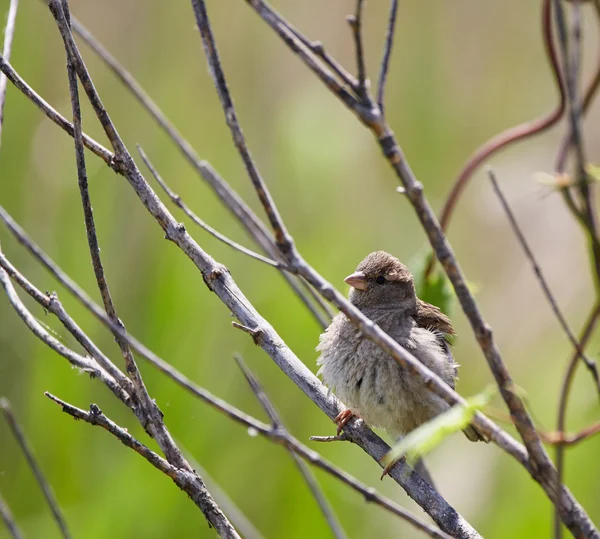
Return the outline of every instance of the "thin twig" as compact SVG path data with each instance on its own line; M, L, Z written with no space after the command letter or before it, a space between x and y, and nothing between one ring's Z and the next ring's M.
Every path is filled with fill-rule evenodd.
M12 83L53 122L60 127L71 136L73 136L73 125L52 107L43 99L25 82L4 57L0 57L0 70L8 79ZM114 154L93 139L87 135L84 135L84 145L95 154L100 157L113 169L115 165Z
M106 313L114 323L125 329L117 314L111 294L100 254L100 250L89 192L83 142L81 113L78 90L77 76L73 61L73 55L69 49L67 37L70 33L70 17L67 0L62 0L62 5L57 1L49 2L49 6L63 37L67 59L67 69L73 118L75 154L77 170L78 182L83 210L87 240L93 268L97 284ZM125 362L127 373L132 380L136 391L136 398L143 400L143 405L147 406L148 420L153 416L150 409L154 407L151 403L132 353L128 345L118 334L114 336L118 344Z
M553 4L557 27L561 54L566 80L566 93L570 124L570 136L575 156L576 179L583 206L582 213L586 222L586 229L589 236L595 271L594 273L597 290L600 294L600 245L593 189L585 169L586 164L584 147L581 129L582 104L579 98L579 55L581 31L580 3L576 0L573 10L574 14L573 21L574 27L572 48L570 52L563 3L559 0L552 0Z
M204 254L185 232L177 233L175 220L165 210L155 216L159 223L170 221L168 228L174 239L201 270L211 288L246 327L260 327L263 334L261 346L299 388L304 391L332 420L344 407L285 344L272 328L251 305L232 279L230 274ZM447 502L404 463L400 461L392 471L391 476L433 518L460 537L478 537L477 533ZM0 205L0 217L7 225L9 230L22 245L47 269L102 323L113 331L121 331L105 314L28 236ZM378 463L390 448L361 421L347 426L346 433L349 439L361 447ZM127 339L131 347L142 357L201 398L205 397L197 387L193 390L191 385L167 363L150 351L130 335L122 333L122 337ZM492 424L489 428L483 427L489 436L524 465L528 465L525 451L519 444ZM150 200L150 191L146 184L147 191L141 200ZM431 384L436 384L435 375L421 366L432 378ZM231 417L238 419L229 407L226 412ZM308 455L313 463L315 453L309 451ZM157 208L152 205L149 209L154 216Z
M79 355L64 345L47 331L29 311L22 302L18 296L4 269L0 269L0 285L4 290L11 305L23 321L36 337L38 337L41 341L67 360L72 365L93 377L101 380L118 399L124 402L128 401L129 397L112 376L97 364L95 360Z
M515 126L495 136L481 146L471 155L454 181L441 211L440 218L440 224L443 230L447 231L452 216L458 202L476 170L494 154L510 145L541 133L547 130L558 122L564 113L566 105L566 96L553 36L551 0L543 0L541 15L542 23L542 32L545 50L553 78L559 94L559 100L554 110L541 118ZM432 258L425 271L426 277L430 274L435 263L435 258Z
M300 58L305 64L340 100L354 112L362 123L370 128L390 165L406 190L406 195L413 206L425 232L452 285L498 385L500 392L510 411L518 431L525 444L528 454L525 464L535 480L539 482L548 496L561 512L561 518L574 534L598 535L597 530L588 515L566 487L557 485L557 474L521 397L513 390L514 384L494 341L491 329L484 319L453 252L428 202L423 194L423 187L417 180L396 140L394 133L379 114L375 114L369 107L357 106L316 62L298 40L276 22L266 8L263 0L245 0ZM429 383L434 375L429 373L421 378L421 365L408 353L371 322L344 300L344 312L361 330L363 334L375 342L413 373L423 380ZM308 266L303 273L301 261L297 259L290 263L328 299L341 300L330 285L323 280L321 287L317 286L319 276ZM491 425L478 413L475 418L475 423L484 430ZM426 386L442 397L444 387L436 383ZM450 393L444 396L451 400Z
M115 159L114 168L126 177L144 205L165 231L168 238L176 243L193 261L202 272L209 287L215 291L244 325L251 327L259 323L265 327L265 350L288 375L332 418L340 411L339 405L287 347L251 306L226 271L203 252L184 230L180 230L177 223L149 187L139 172L129 154ZM392 475L410 494L423 507L442 525L463 536L476 534L471 526L441 498L414 474L407 476L401 473L405 464L399 463ZM432 388L451 401L459 398L439 379L391 339L386 341L387 336L356 310L352 314L356 323L362 324L363 331L370 333L371 338L411 365L411 370ZM479 414L475 421L492 439L527 467L528 461L522 447ZM368 429L363 426L353 426L349 429L353 440L364 448L378 461L383 455L385 445ZM324 74L323 81L337 90L336 94L357 113L361 112L361 120L374 129L380 126L375 117L365 116L364 108L355 108L356 103L347 92ZM568 493L567 500L573 503L575 508L573 520L587 523L585 514ZM399 150L392 136L390 150L385 155L395 163ZM324 280L319 292L331 296L333 288ZM337 298L350 313L352 306L338 294ZM296 39L287 33L284 37L296 46ZM300 54L307 53L300 44L296 50ZM100 114L104 124L110 119L104 114ZM306 61L310 68L317 69L317 65ZM408 194L414 194L414 187L409 185ZM487 332L480 337L489 338ZM427 207L430 216L432 211Z
M62 411L76 419L82 420L89 424L102 427L118 439L126 446L132 449L144 458L154 467L172 479L175 484L191 498L196 505L204 512L206 511L206 489L203 482L198 480L199 476L193 471L176 467L141 443L128 433L126 429L122 428L105 416L97 405L91 403L89 413L71 405L51 394L46 392L47 397L61 406ZM230 524L230 529L225 530L216 526L216 531L222 537L239 539L239 536ZM218 507L213 501L213 511L220 512ZM216 519L212 517L211 522Z
M327 522L334 537L341 539L347 537L330 505L322 492L311 471L297 455L290 448L290 453L294 460L319 506ZM287 430L284 424L260 383L250 370L245 364L241 356L236 355L235 359L238 365L256 397L262 406L271 421L273 430L280 430L284 432L283 436L287 435Z
M235 528L244 539L264 539L263 535L243 512L240 508L224 489L193 456L180 440L176 440L179 446L192 466L201 476L218 504L225 512Z
M368 103L369 99L366 75L366 65L364 55L364 50L362 36L362 18L363 14L364 0L356 0L355 13L347 17L347 21L351 27L354 40L356 57L357 73L357 93L362 102Z
M592 103L597 91L600 86L600 62L596 62L598 66L594 75L585 91L581 109L582 116L584 116ZM564 137L561 143L559 151L556 158L555 171L559 174L564 172L568 151L572 144L572 132L569 131ZM597 21L600 21L600 0L594 0L593 4L596 14Z
M17 12L18 10L18 0L11 0L8 13L7 20L4 30L4 39L2 55L8 62L11 56ZM4 110L7 86L8 79L3 73L0 77L0 141L2 137L4 115Z
M61 535L64 539L71 539L71 535L55 495L51 487L47 481L33 453L33 450L28 441L12 410L10 403L7 398L0 398L0 407L9 426L11 431L26 459L42 491L60 531Z
M90 339L70 316L64 308L56 293L43 293L38 289L29 281L15 268L0 250L0 267L4 269L10 278L16 283L44 309L53 314L58 318L66 329L97 362L103 368L112 376L127 393L131 394L133 390L131 382Z
M262 205L265 210L274 234L275 242L284 256L288 255L287 250L292 242L291 238L267 188L256 166L245 141L221 65L213 35L208 18L205 4L203 0L192 0L193 9L202 40L203 47L210 66L210 70L225 116L226 122L230 130L233 141L242 159L247 172Z
M73 24L81 36L110 67L167 133L191 164L209 184L222 202L238 219L250 235L271 257L284 259L263 224L237 194L206 161L201 161L186 140L182 138L154 103L144 94L139 85L123 67L73 18ZM0 71L30 100L52 121L73 137L73 125L54 109L27 84L4 58L0 57ZM326 302L322 300L306 282L284 272L281 274L323 328L327 327L334 313ZM84 143L87 148L100 157L117 173L124 175L126 170L133 168L136 173L135 165L129 162L124 164L110 151L88 136L84 134ZM341 90L351 103L356 102L346 90ZM317 304L326 314L321 313L312 303L311 298L315 300Z
M569 434L559 431L552 433L544 433L545 442L557 446L572 446L597 434L600 433L600 422L597 423L585 428L578 432L573 434Z
M555 316L579 358L583 361L590 373L594 382L600 399L600 380L597 368L596 363L587 357L582 350L581 346L571 329L558 304L528 243L497 181L494 171L488 166L487 173L497 196L507 217L516 237L532 267L534 273L548 301Z
M8 505L0 494L0 517L5 524L7 528L9 533L13 539L24 539L24 537L16 522Z
M393 44L397 16L398 0L391 0L386 34L384 51L382 57L378 79L377 98L377 102L382 114L384 114L384 95Z
M222 203L236 218L242 225L251 238L271 257L283 262L285 261L263 223L237 193L211 166L208 162L201 160L187 140L183 137L158 106L147 94L136 80L74 16L72 22L74 30L84 41L106 64L171 139L187 160L214 192ZM333 315L328 305L309 287L300 279L283 271L281 275L315 318L322 328L327 327ZM322 52L324 61L331 59L318 44L312 43L315 51ZM313 304L313 299L317 303L318 309ZM349 86L354 87L351 80Z
M199 218L183 201L180 196L172 191L150 161L143 149L138 144L137 148L142 159L152 175L175 205L179 208L198 226L210 234L214 237L232 248L266 264L279 269L284 269L284 265L250 250L225 236Z
M562 383L559 401L557 424L557 433L563 437L566 425L566 415L570 392L577 367L580 363L579 358L579 354L576 350L570 358ZM585 322L578 341L581 349L584 349L592 335L600 316L600 301L597 301ZM555 459L558 477L558 481L563 482L564 472L565 446L559 444L555 451ZM554 525L554 533L556 538L562 537L562 528L559 515L555 512Z

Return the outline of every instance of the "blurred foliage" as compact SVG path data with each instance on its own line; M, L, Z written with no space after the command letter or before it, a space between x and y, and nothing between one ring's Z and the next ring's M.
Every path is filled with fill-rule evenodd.
M464 404L456 404L430 421L413 430L392 446L391 450L383 457L382 462L385 466L385 473L404 455L408 463L412 466L421 458L425 456L435 448L440 445L447 436L461 431L470 425L477 411L482 411L497 391L495 387L490 385L481 392L466 399Z
M396 180L368 131L319 83L240 0L207 2L224 67L251 150L303 255L337 286L368 252L383 248L406 260L425 251L426 239L408 202L395 191ZM554 106L556 98L539 36L539 2L411 1L401 3L385 113L436 212L462 164L474 148L502 129L542 114ZM0 394L9 398L60 501L74 537L89 539L112 537L215 537L196 507L166 478L104 431L69 419L42 395L47 390L82 408L96 402L107 415L155 449L136 421L100 384L79 374L32 336L0 293ZM125 181L88 153L89 181L105 268L119 314L132 334L199 384L257 417L266 419L231 357L238 351L260 379L291 432L300 439L334 432L334 426L242 332L231 328L231 317L216 296L208 292L196 268L162 234ZM194 146L260 214L256 196L232 144L205 61L189 4L148 0L71 1L72 11L140 82ZM516 382L526 389L533 414L542 428L554 429L558 392L570 348L558 327L481 171L459 205L448 235L470 281L479 287L478 298ZM321 514L285 449L249 434L141 362L144 379L174 435L264 536L290 539L329 536ZM0 202L77 283L98 299L87 250L71 140L9 84L0 162ZM493 445L473 444L456 434L428 456L428 465L443 495L487 538L547 538L551 520L551 504L522 468ZM536 170L549 170L563 131L557 130L512 148L491 161L573 327L579 328L592 301L584 239L556 193L541 197L539 185L529 180ZM251 242L166 137L101 62L83 45L82 52L106 107L130 149L140 143L170 186L208 223L248 246ZM244 292L299 356L314 372L319 328L274 270L247 258L188 225L199 245L228 267ZM63 45L44 2L21 2L12 65L47 100L68 117L69 102ZM0 489L28 537L51 539L59 536L35 482L6 426L0 420ZM274 6L350 68L355 64L345 17L353 8L352 1L278 0ZM412 529L317 470L317 476L350 537L420 537ZM16 266L42 290L57 290L65 306L95 342L120 366L119 352L111 336L0 228L1 247ZM599 492L594 478L600 473L600 437L568 449L566 482L596 522L600 520ZM351 444L324 444L316 448L327 458L416 512L423 514L392 481L379 482L380 467ZM475 394L492 379L463 315L456 307L452 314L458 335L455 351L461 366L460 393ZM576 430L597 419L596 398L587 373L581 368L575 381L568 418L569 430ZM366 9L365 43L370 74L376 74L387 15L387 2L369 2ZM597 105L585 125L590 162L599 162L600 127ZM76 344L53 319L24 297L34 314L74 348ZM86 104L83 108L83 130L104 143L103 131ZM587 5L584 9L586 51L596 46L597 29ZM443 302L445 284L433 284L431 302ZM584 54L586 76L595 61L595 53ZM590 357L598 354L598 338L589 347ZM0 0L0 13L6 13L9 0Z

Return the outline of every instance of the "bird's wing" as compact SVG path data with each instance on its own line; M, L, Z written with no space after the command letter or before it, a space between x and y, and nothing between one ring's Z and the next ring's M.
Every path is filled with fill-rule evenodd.
M455 388L455 380L458 374L458 366L455 362L452 353L450 345L451 343L449 338L455 334L449 318L437 307L421 300L417 298L417 306L415 320L418 327L427 329L436 335L436 339L440 347L446 354L448 360L454 369L454 375L452 379L449 383L450 387Z
M436 330L443 334L452 336L455 335L450 319L437 307L421 300L417 298L417 309L415 319L418 327Z

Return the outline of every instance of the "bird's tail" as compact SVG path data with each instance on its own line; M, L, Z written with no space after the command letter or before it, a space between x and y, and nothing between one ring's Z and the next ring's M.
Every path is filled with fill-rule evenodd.
M467 438L471 441L475 442L479 441L483 441L487 443L490 441L475 425L471 424L466 428L463 431Z

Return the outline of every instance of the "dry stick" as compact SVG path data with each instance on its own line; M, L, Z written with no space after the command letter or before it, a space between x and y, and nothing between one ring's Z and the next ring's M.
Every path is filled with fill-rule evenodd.
M169 124L163 125L160 117L155 117L155 111L142 100L143 104L173 139L191 163L201 174L211 186L222 201L243 224L250 235L269 255L276 257L282 257L274 244L264 226L239 196L218 174L208 163L199 159L185 140L173 138L176 133L169 128ZM73 136L73 125L55 110L44 100L22 79L5 58L0 57L0 71L51 120L71 136ZM315 317L323 328L328 325L333 313L329 306L301 279L297 282L288 274L282 272L283 276ZM84 143L87 148L102 159L114 170L118 172L120 166L114 154L84 133ZM325 315L319 312L307 297L305 291L325 310ZM116 67L109 63L118 75L123 75ZM139 98L136 93L137 89L126 86ZM101 47L97 42L93 41L96 47ZM110 62L105 57L101 55L104 60ZM74 26L77 23L73 17ZM304 291L299 287L305 287ZM80 33L84 30L80 28Z
M440 217L440 224L443 230L447 231L452 216L458 202L476 170L494 154L500 150L514 143L544 132L557 123L563 115L566 105L565 91L562 79L553 37L551 0L544 0L542 7L542 32L545 50L554 80L559 93L559 101L555 109L541 118L515 126L497 135L478 148L467 161L454 182L442 209ZM424 274L429 276L435 263L435 258L432 258Z
M102 381L118 399L124 402L128 401L128 396L110 374L98 365L95 360L79 355L64 345L50 334L27 309L18 296L4 269L0 270L0 285L4 290L12 307L35 336L60 355L66 359L75 367Z
M69 531L65 520L63 516L54 493L47 481L33 453L33 451L26 437L13 412L9 401L5 398L0 398L0 407L9 426L11 431L26 459L44 495L63 538L68 539L72 537Z
M184 454L194 470L202 476L208 488L219 505L224 511L240 535L245 539L264 539L263 535L242 511L235 502L200 463L194 457L181 441L176 439Z
M186 232L177 228L177 223L152 192L147 183L138 184L131 182L134 188L140 188L138 195L159 224L168 223L165 230L203 273L207 282L236 317L248 327L259 327L261 346L296 385L332 419L345 408L291 351L272 328L250 304L224 267L218 264L202 251ZM478 535L446 501L404 463L400 461L390 474L423 509L452 534L461 537L478 537ZM105 325L113 331L121 331L62 271L24 232L0 206L0 216L16 239L22 244ZM349 438L378 462L389 450L389 446L359 420L348 423L346 430ZM477 426L527 467L526 453L522 447L488 420ZM132 337L122 332L121 337L126 338L136 352L150 361L164 372L174 373L172 367L151 352ZM444 391L452 391L432 373L413 358L413 362L422 379L428 377L428 385L437 387ZM393 346L399 347L393 340Z
M585 115L592 103L600 86L600 60L596 71L585 92L582 105L582 115ZM572 143L572 137L570 132L563 137L557 156L555 164L555 170L558 175L564 173L568 151Z
M126 429L122 428L105 416L97 405L91 403L89 413L65 402L46 391L47 397L61 406L62 411L76 419L82 420L89 424L102 427L116 437L126 446L132 449L143 457L157 469L172 479L175 484L190 497L195 504L204 512L205 508L205 494L202 489L198 489L197 476L193 471L176 467L141 443L128 433ZM223 532L217 528L216 531L222 536Z
M284 371L329 417L334 418L343 407L285 345L271 328L270 332L274 337L261 345ZM16 239L23 245L100 321L115 333L121 331L89 297L32 241L0 206L0 216ZM429 514L437 516L438 520L447 519L450 526L461 526L460 518L448 504L416 474L412 474L407 466L401 463L391 475L415 499L419 502ZM147 349L130 335L122 332L121 337L126 339L135 351L178 383L199 397L233 418L255 429L266 436L270 429L261 429L257 423L249 424L247 415L236 413L232 407L190 382L170 365ZM353 481L353 477L341 470L336 469L325 461L319 460L318 454L292 439L286 441L302 457L342 480L363 494L366 500L375 502L422 529L424 524L400 507L380 496L370 488ZM352 434L352 439L378 462L389 450L389 446L360 422L348 427L348 432ZM254 313L254 318L247 318L262 327L261 334L265 336L266 323L255 311L247 313L242 292L232 282L223 287L230 295L226 303L234 313L243 318ZM526 463L524 450L513 441L514 446L507 446L509 452L522 457L522 462ZM223 270L213 262L212 269L203 270L209 275ZM501 436L493 438L502 440Z
M73 136L73 125L52 107L43 99L25 82L4 57L0 57L0 71L33 103L52 121L71 136ZM90 137L84 134L84 145L91 151L102 159L114 170L115 166L114 158L114 154Z
M334 537L341 539L345 538L346 535L340 523L311 471L299 457L290 449L290 453L293 458L322 512ZM235 360L245 377L250 387L272 423L272 429L276 431L280 430L287 433L287 429L257 378L253 374L245 364L241 356L236 355Z
M243 226L251 238L270 256L284 261L267 230L264 225L229 184L213 169L209 163L200 159L190 144L177 130L154 101L150 98L137 81L95 38L74 16L72 19L73 29L110 69L172 140L187 160L209 186L228 210L234 215ZM327 303L314 293L313 289L300 280L286 273L281 274L292 289L324 329L329 323L333 314ZM325 315L313 305L312 300L316 302L318 307L325 312ZM319 49L318 44L312 44L315 50Z
M598 249L597 243L599 242L598 238L593 235L589 234L588 223L582 211L576 204L569 188L565 187L561 191L568 208L579 223L581 224L593 243L593 249ZM564 173L568 152L573 142L572 132L570 130L564 137L562 141L556 158L555 169L557 175L561 175ZM584 116L593 101L597 91L600 86L600 61L598 67L594 76L586 89L582 105L581 115ZM595 9L598 21L600 19L600 0L594 0L593 4Z
M333 398L314 376L287 347L273 329L252 307L232 280L223 266L219 265L201 249L175 220L145 181L128 153L110 161L111 168L126 178L146 208L164 230L168 238L178 245L203 273L206 282L237 317L247 326L260 326L264 336L262 347L270 356L299 387L333 419L341 409L339 402ZM451 403L462 401L442 381L354 308L340 294L336 295L332 286L323 280L319 291L336 300L336 304L344 305L351 319L361 325L364 332L397 359L403 359L411 372L422 380L426 385ZM478 536L470 525L416 474L406 473L410 469L403 463L398 463L391 476L439 523L463 538ZM522 446L484 417L478 414L475 420L478 427L500 446L524 465L528 466L526 454ZM360 422L348 423L347 429L352 440L378 461L390 448ZM340 87L333 79L325 77L326 81L342 100L358 112L365 113L346 90ZM110 124L111 128L108 132L113 133L114 127L98 100L91 101L104 124ZM286 33L287 42L298 51L302 51L294 37ZM15 70L7 69L6 63L0 63L0 67L13 75ZM367 122L372 121L377 115L360 116ZM18 235L21 241L25 241L22 232ZM118 332L117 325L110 328ZM13 223L12 232L17 233ZM315 67L308 60L310 67Z
M245 0L302 60L325 85L353 111L364 124L368 126L376 137L385 156L403 185L435 252L451 282L499 387L501 393L510 411L516 426L527 448L531 465L530 472L533 478L541 484L548 496L559 509L563 520L573 533L600 536L586 513L566 488L557 488L557 474L521 398L513 390L513 383L509 373L493 340L492 331L483 318L453 253L429 204L423 194L423 186L417 181L402 152L390 127L386 124L378 110L365 111L365 107L348 100L348 94L315 62L310 53L298 40L279 24L262 0ZM364 323L357 312L351 319L361 328L363 334L373 339L379 328ZM408 366L408 354L391 345L392 339L389 346L382 346L387 352L396 349L395 357L404 356L404 361ZM482 417L478 414L475 421L479 427ZM323 289L332 297L332 290ZM413 371L419 367L411 365Z
M392 49L395 32L395 28L397 16L398 0L391 0L386 35L384 51L382 57L378 79L377 98L377 104L382 114L384 114L384 95Z
M293 241L282 219L246 145L233 103L220 62L213 34L209 24L205 5L203 0L191 0L197 24L202 37L202 42L206 56L212 69L210 70L223 110L226 122L230 130L234 144L241 157L260 201L264 209L274 234L275 242L285 258L293 248Z
M561 390L558 409L557 430L559 435L563 435L566 423L566 415L569 396L577 366L579 365L579 353L576 351L571 357L564 375ZM600 316L600 300L598 300L590 313L579 338L580 348L584 349L592 334ZM558 479L561 483L563 482L564 472L565 449L563 445L557 445L555 452L555 460L557 469ZM562 528L560 520L555 512L554 525L554 534L556 538L560 538L562 534Z
M332 56L325 50L323 44L319 41L312 41L306 37L288 22L288 21L272 10L273 14L277 17L281 25L286 27L288 31L295 35L297 39L301 41L303 45L313 52L320 60L338 76L343 83L356 93L358 88L358 82L351 73L350 73Z
M373 489L359 482L348 473L337 468L294 438L286 430L284 440L280 432L248 415L215 396L203 388L195 384L169 364L146 349L130 335L124 333L122 338L127 338L130 344L141 356L167 376L195 396L235 421L254 430L274 442L288 447L307 461L337 478L364 496L366 501L374 503L400 517L434 537L445 537L445 535L417 519L390 500L380 495ZM32 285L7 261L5 257L0 255L0 267L4 268L14 280L18 283L42 306L51 310L53 302L46 302L42 294ZM102 322L110 328L113 323L100 308L84 296L79 295L76 290L71 290L74 296ZM67 285L62 272L57 274L50 270L63 285ZM50 260L50 268L54 264Z
M4 31L4 40L2 56L8 61L11 55L18 5L18 0L11 0L8 13L7 20ZM2 135L4 115L4 110L7 85L7 77L3 73L0 77L0 141Z
M583 429L579 432L575 434L569 435L562 433L557 433L558 436L549 442L558 446L568 446L575 445L581 441L589 438L596 434L600 433L600 422L592 425Z
M198 226L220 241L236 250L264 263L279 269L283 269L284 265L252 251L228 238L203 221L182 201L181 197L172 191L155 168L140 145L136 146L143 161L152 175L174 204L179 208Z
M192 487L198 497L199 506L208 521L222 537L235 538L240 537L213 499L200 478L187 462L174 442L162 419L162 414L148 394L135 365L132 355L127 345L127 340L122 337L124 331L116 333L122 340L133 362L126 366L136 388L136 396L140 401L143 412L138 416L140 420L159 444L169 463L184 471L192 480ZM125 166L133 161L101 101L73 38L68 20L69 15L63 11L63 7L68 10L67 0L49 0L49 7L55 19L65 45L68 61L73 67L79 78L91 104L115 152L115 166ZM122 327L115 312L105 305L109 316L115 327ZM81 135L77 133L77 126L75 125L75 140L79 139L79 146L82 153ZM73 95L73 84L69 85ZM74 106L74 116L78 115ZM99 282L99 287L106 284Z
M366 77L366 70L362 37L362 20L364 0L356 0L356 6L354 15L347 16L347 21L351 27L355 45L357 72L357 80L358 84L357 91L360 100L366 104L370 104L370 97L368 93L368 85Z
M324 459L317 453L309 449L286 432L285 440L281 438L281 433L241 411L194 383L170 365L150 352L141 345L130 335L124 334L123 337L128 339L130 344L145 359L159 370L193 395L240 424L253 429L265 437L278 444L284 444L307 461L332 475L363 495L366 501L373 503L408 521L420 529L435 537L440 537L444 535L417 519L390 500L380 495L373 489L364 485L347 473L337 468ZM46 302L44 298L4 257L0 255L0 267L4 268L14 280L20 284L36 301L45 308L52 309L52 301ZM103 312L101 308L84 296L80 296L75 289L70 291L88 309L110 328L113 323ZM57 274L50 270L64 286L63 273Z
M552 0L557 24L560 48L566 79L566 93L570 124L572 145L575 155L576 178L583 204L582 214L586 222L586 227L590 240L595 270L595 281L600 293L600 242L598 236L598 229L593 190L585 170L585 156L581 128L581 116L582 106L578 94L578 84L579 70L578 53L581 29L580 6L577 0L574 5L574 23L575 29L574 42L575 54L570 58L569 51L569 43L563 5L560 0Z
M16 523L8 505L0 494L0 517L5 524L8 530L13 539L25 539L17 524Z
M241 130L226 83L203 0L192 0L192 4L210 68L225 115L237 148L247 169L248 175L258 190L258 194L266 213L277 218L271 220L274 231L282 250L290 261L290 265L311 283L327 299L332 301L358 325L364 334L375 340L406 368L415 374L423 374L423 366L411 355L336 292L333 287L308 266L296 251L292 241L280 220L278 212L274 206L269 193L252 160ZM426 369L427 373L423 378L428 386L453 404L456 398L448 392L449 388L434 374ZM435 521L445 530L468 535L476 532L464 521L459 523L458 529L454 521L452 530L444 527L449 523L443 519ZM338 95L347 97L354 106L360 106L329 74L327 80L336 90ZM306 50L285 27L280 26L275 22L274 26L278 31L287 32L287 43L294 43L297 52ZM310 67L323 74L323 68L313 61ZM256 326L240 321L254 331L259 331ZM287 240L289 244L281 246L282 240ZM486 422L479 415L477 421ZM262 342L253 335L255 342ZM257 3L252 3L253 8L257 8ZM269 15L273 21L274 17L269 11Z
M62 0L62 10L59 2L50 2L49 5L63 36L67 58L67 67L71 105L73 114L74 140L78 182L84 215L86 234L93 268L97 283L106 313L114 323L125 329L117 314L106 277L100 254L100 250L89 192L83 142L81 112L78 91L77 76L67 44L64 26L68 29L70 25L67 0ZM142 401L142 405L146 408L145 412L148 416L145 421L151 420L154 407L150 400L131 351L126 342L118 335L114 335L123 356L127 372L132 381L136 391L132 396Z
M125 392L120 393L121 400L129 406L130 402L129 396L133 391L132 383L91 340L68 314L59 299L57 293L43 293L38 289L20 273L0 250L0 266L8 275L17 284L39 304L42 308L56 316L67 330L98 363L111 376L118 382Z
M515 235L531 265L535 275L548 301L555 316L575 350L576 355L583 361L590 372L595 383L600 398L600 380L597 368L596 363L588 358L584 353L579 342L573 333L560 309L556 300L528 244L504 195L501 190L496 178L495 174L492 169L488 167L487 172L495 192L498 197Z
M325 471L343 482L364 496L365 500L376 504L396 515L406 520L418 528L435 537L445 536L438 531L414 517L392 501L380 495L372 488L361 483L346 472L337 468L324 459L317 453L309 449L286 432L286 436L283 441L279 432L236 408L194 383L169 364L145 348L131 336L123 333L123 338L127 338L129 343L144 359L193 395L235 421L254 430L277 444L284 444L307 461ZM0 255L0 267L4 268L11 277L41 305L46 308L46 301L35 292L39 292L7 261L5 257ZM78 294L77 290L71 290L74 296L93 314L110 329L113 323L99 307L86 297ZM64 275L60 269L58 275L50 268L51 273L65 286ZM47 309L51 310L53 302L49 301ZM47 266L47 260L41 263Z

